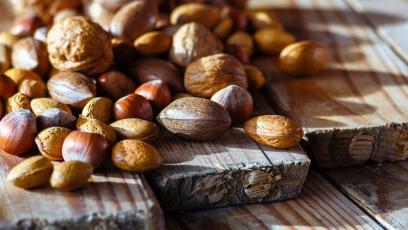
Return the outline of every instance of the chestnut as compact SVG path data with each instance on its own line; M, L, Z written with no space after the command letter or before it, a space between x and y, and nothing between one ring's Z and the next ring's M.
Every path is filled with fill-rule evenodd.
M156 111L159 111L169 104L171 101L171 94L167 84L160 80L155 80L143 84L136 89L134 93L142 96L148 100Z
M102 95L110 98L114 100L116 100L131 93L135 90L136 86L130 78L129 78L124 74L120 72L116 71L109 71L100 76L97 80L97 84L98 92Z
M6 75L0 74L0 99L2 100L6 100L10 97L16 93L17 89L17 85L8 77Z
M153 110L151 105L147 99L146 99L142 96L135 94L130 94L124 97L123 97L117 101L114 105L113 113L116 120L119 120L129 118L138 118L151 121L153 118Z

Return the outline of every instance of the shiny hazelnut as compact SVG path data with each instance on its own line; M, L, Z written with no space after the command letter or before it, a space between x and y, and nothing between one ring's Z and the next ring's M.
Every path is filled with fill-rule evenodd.
M266 78L259 68L255 67L257 66L249 65L244 65L244 68L247 75L249 88L252 89L258 89L262 88L265 84L266 80Z
M10 97L16 93L17 89L17 85L9 78L6 75L0 74L0 99L2 100L6 100Z
M15 18L10 28L10 33L15 36L19 37L23 37L32 36L37 28L43 26L43 22L39 16L36 13L32 12L28 12Z
M20 85L19 86L19 92L23 94L32 99L34 98L38 98L45 97L46 95L46 86L44 82L43 81L31 80L27 79L27 80L22 81Z
M72 9L66 9L61 11L60 11L56 14L55 14L53 18L53 22L56 23L63 20L64 19L71 17L78 16L79 14L80 13L76 10Z
M50 179L50 185L54 188L59 189L65 191L70 191L78 189L83 187L87 185L88 181L91 177L94 169L92 165L90 164L79 161L70 161L64 162L55 166Z
M251 117L253 110L253 101L252 97L246 90L239 86L231 85L224 88L215 93L211 98L212 101L216 102L225 108L229 114L231 118L232 123L240 123L247 120Z
M97 119L106 124L110 122L111 118L113 103L109 98L103 97L96 97L88 102L83 109L81 115L83 116L92 118Z
M110 147L107 139L102 136L98 134L92 133L88 133L77 131L72 131L65 139L62 148L62 153L64 161L79 161L84 162L90 164L95 168L99 167L108 155Z
M44 111L49 109L54 108L60 109L68 113L72 114L71 109L66 105L55 100L51 98L38 98L31 100L31 101L30 105L31 109L36 116L38 116Z
M76 117L70 113L60 109L56 108L52 108L43 111L36 117L38 129L41 130L52 127L63 127L71 129L74 129L76 124Z
M23 109L28 110L30 110L30 100L26 95L19 93L17 93L15 94L6 100L6 113L8 113Z
M221 15L221 11L216 7L203 4L199 3L188 3L186 4L182 4L177 7L171 12L170 19L171 24L183 24L191 22L196 22L202 24L208 28L212 28L219 20Z
M153 81L147 82L143 84L136 89L134 93L142 96L148 100L156 111L159 111L169 104L171 101L171 94L167 84L160 80L155 80Z
M151 105L148 100L141 96L136 94L130 94L120 99L114 104L114 108L113 111L115 120L119 120L129 118L138 118L151 121L153 118L153 110Z
M8 77L17 85L18 85L23 81L29 79L29 80L33 80L42 81L42 78L36 73L32 71L28 70L21 69L17 68L13 68L8 70L4 73L7 77Z
M284 48L288 45L295 42L295 40L294 36L284 31L276 29L270 28L266 28L257 31L254 36L257 45L262 52L268 54L273 54L278 53Z
M109 71L102 75L97 79L97 83L98 93L99 93L104 96L108 97L114 100L116 100L131 93L135 90L136 86L130 78L129 78L124 74L120 72L116 71Z
M172 38L168 35L162 32L152 31L154 32L148 32L142 35L135 40L134 45L137 51L143 55L159 55L165 53L170 49L172 41Z
M37 127L35 117L29 110L19 110L6 114L0 122L0 149L9 154L16 155L20 155L26 153L31 150L34 145L34 140L36 136L37 132Z
M11 64L11 51L7 46L0 44L0 74L6 72L4 71L8 70Z

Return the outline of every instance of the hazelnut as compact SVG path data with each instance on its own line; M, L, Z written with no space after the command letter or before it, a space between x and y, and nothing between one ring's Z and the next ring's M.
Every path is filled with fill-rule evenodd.
M207 99L192 97L185 97L174 101L161 111L157 118L158 122L169 131L174 134L186 139L196 141L208 141L213 140L223 135L230 126L231 120L226 110L220 105Z
M230 18L226 18L222 20L214 27L213 32L213 34L220 39L223 39L227 37L233 30L233 25L234 27L233 20Z
M295 42L295 37L290 34L284 31L276 29L270 28L266 28L257 31L254 36L257 45L262 52L268 54L273 54L278 53L284 48L288 45Z
M28 37L20 40L14 43L12 47L12 51L11 58L13 67L27 70L31 70L35 72L41 76L47 76L48 72L50 68L46 46L43 42L36 40L32 37Z
M329 54L327 48L321 44L317 42L309 41L304 41L288 45L281 53L279 59L280 68L286 72L293 75L309 75L317 72L325 67L328 62Z
M75 72L60 72L49 79L47 83L47 87L50 95L53 99L59 102L64 104L69 105L76 109L82 109L86 104L90 100L96 96L96 84L94 80L82 74Z
M32 12L28 12L15 18L10 28L10 33L15 36L19 37L23 37L32 36L37 28L38 28L44 25L41 19L36 13Z
M11 52L9 48L7 46L0 44L0 74L4 72L9 69L9 68L11 64Z
M8 113L23 109L28 110L30 110L30 99L25 95L20 93L16 93L11 97L7 99L6 104L6 113Z
M122 139L135 139L143 141L152 142L158 138L159 134L159 127L155 124L151 122L145 120L134 118L130 118L126 119L122 119L110 124L114 129L118 135Z
M138 52L144 55L159 55L165 53L170 49L172 41L172 38L168 35L162 32L152 31L154 32L148 32L142 35L135 40L134 45L134 46Z
M250 10L247 14L250 22L252 26L255 30L258 30L266 28L271 28L281 30L283 29L283 27L275 12L272 10L263 10L265 9L260 10L254 9L256 10Z
M44 43L46 43L46 39L49 29L46 27L41 27L37 29L36 29L33 36L34 38L35 39Z
M27 79L27 80L22 81L20 85L19 86L19 92L23 94L32 99L34 98L38 98L45 97L46 95L46 87L45 83L41 80L42 81L35 80L31 80Z
M43 111L36 117L38 129L41 130L52 127L63 127L71 129L74 129L76 125L76 117L70 113L67 112L63 110L56 108L52 108Z
M124 140L117 143L112 150L112 162L119 168L126 171L135 172L145 172L159 167L161 163L161 156L157 149L148 143L138 140Z
M51 162L46 158L42 156L36 156L25 159L17 165L8 173L7 177L7 181L15 186L26 189L28 189L40 186L47 184L50 178L51 174L53 170L53 166Z
M111 121L111 117L113 105L113 102L108 98L102 97L98 97L91 100L87 103L82 111L82 116L93 118L97 119L104 123L108 123Z
M0 33L0 44L3 45L7 46L7 47L11 48L14 43L20 39L18 37L13 35L8 31L3 31L1 32Z
M167 84L160 80L155 80L153 81L147 82L143 84L136 89L134 93L142 96L148 100L149 100L155 111L159 111L169 104L171 101L171 94Z
M137 54L136 50L131 42L120 38L114 38L110 41L112 41L112 45L114 56L114 64L122 68L127 67L137 56Z
M129 118L138 118L151 121L153 118L153 110L151 105L148 100L141 96L136 94L130 94L124 97L123 97L117 101L114 105L113 113L114 113L115 120L119 120Z
M110 24L110 31L114 36L123 38L129 40L134 40L142 34L154 29L155 24L158 17L158 10L155 4L152 4L147 1L133 1L123 6L114 16Z
M17 89L17 85L9 78L6 75L0 74L0 100L6 100L10 97L15 94Z
M38 98L31 100L31 101L30 105L31 109L36 116L38 116L44 111L49 109L54 108L60 109L71 114L71 110L68 106L57 101L51 98Z
M34 140L36 136L37 130L35 116L28 110L19 110L6 114L0 122L0 149L9 154L16 155L20 155L26 153L31 150L34 145Z
M17 85L18 85L23 81L29 79L29 80L33 80L42 81L42 78L36 73L32 71L28 70L21 69L17 68L13 68L8 70L4 73L7 77L8 77Z
M180 66L185 67L192 62L199 58L210 55L221 53L223 49L222 43L204 26L197 23L193 22L182 25L173 36L172 47L170 51L170 60Z
M98 25L85 17L76 16L74 17L67 18L54 24L48 33L47 38L47 42L50 61L53 67L61 71L75 71L90 75L96 75L101 73L108 69L113 62L113 53L109 34Z
M96 119L88 117L81 116L77 119L76 124L76 126L77 130L83 132L99 134L105 138L112 144L116 143L117 137L116 138L116 133L112 127Z
M235 58L226 54L218 54L202 58L201 58L190 64L185 71L184 81L184 85L187 92L195 96L209 98L217 91L229 85L237 85L247 89L248 84L245 71L241 63Z
M89 133L77 131L72 131L65 139L63 143L62 150L63 159L66 161L79 161L90 164L95 168L99 167L108 155L109 151L109 144L106 138L98 134L93 133Z
M211 6L199 3L186 3L188 4L183 4L177 7L171 12L170 19L171 24L183 24L191 22L196 22L202 24L208 28L212 28L219 20L221 15L221 11L218 8Z
M102 75L97 79L98 92L102 95L106 96L114 100L116 100L126 95L131 93L135 90L136 86L133 82L132 80L122 73L117 71L109 71Z
M90 164L79 161L67 161L69 162L64 162L55 166L50 179L50 185L54 188L66 191L70 191L75 190L81 188L85 186L92 175L94 168Z
M262 88L265 84L266 80L265 76L263 74L260 69L255 66L251 65L244 65L244 68L247 76L249 88L252 89L258 89Z
M50 160L55 161L63 160L62 151L62 147L65 139L69 134L71 131L70 129L62 127L53 127L45 129L39 133L35 139L35 143L36 143L38 149L42 155Z
M252 97L246 90L239 86L231 85L224 88L215 93L211 98L212 101L216 102L225 108L229 114L231 119L232 123L240 123L247 120L251 117L253 110L253 101Z
M251 56L253 52L253 41L252 36L247 33L243 31L238 31L229 36L226 42L227 46L233 45L241 47L245 53L249 56Z
M130 75L133 79L139 83L144 83L155 80L161 80L166 83L172 92L178 92L183 90L183 85L176 66L175 66L170 62L159 59L147 58L145 59L140 59L132 64L129 69Z

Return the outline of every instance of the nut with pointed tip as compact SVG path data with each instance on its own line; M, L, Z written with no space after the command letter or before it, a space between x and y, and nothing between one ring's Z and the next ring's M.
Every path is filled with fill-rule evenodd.
M53 108L42 111L37 117L36 117L38 129L41 130L52 127L63 127L71 129L74 129L76 124L76 118L73 114L57 108Z
M155 123L148 121L140 119L134 118L125 119L119 120L109 125L116 131L116 132L121 139L135 139L145 141L151 143L159 137L159 127Z
M87 103L82 111L81 115L83 116L92 118L97 119L104 123L108 124L111 120L112 111L113 103L109 98L103 97L96 97Z
M138 87L135 91L134 93L144 97L145 98L151 103L155 111L159 111L161 110L171 102L171 94L167 84L160 80L155 80L143 84Z
M53 170L53 166L50 160L49 160L43 156L36 156L25 159L17 165L8 173L7 177L7 181L15 186L26 189L28 189L44 185L48 183L51 176Z
M134 46L139 53L149 56L150 55L158 55L166 53L170 48L171 46L172 40L171 36L168 35L162 32L154 31L150 32L148 32L142 35L135 40L134 45Z
M91 164L79 161L67 161L69 162L64 162L55 166L50 179L50 183L53 188L59 189L65 191L72 191L83 187L87 185L88 181L91 177L94 169Z
M114 104L114 108L113 111L115 120L119 120L129 118L138 118L151 121L153 118L153 110L151 105L148 100L141 96L136 94L130 94L120 99Z

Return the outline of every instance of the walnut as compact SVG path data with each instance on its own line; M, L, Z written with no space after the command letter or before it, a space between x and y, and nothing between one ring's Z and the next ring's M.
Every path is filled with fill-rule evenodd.
M61 71L74 71L83 73L89 75L94 75L99 74L108 69L113 62L113 54L110 35L97 24L84 17L77 16L75 17L70 17L56 23L50 30L47 36L47 41L50 63L57 69Z

